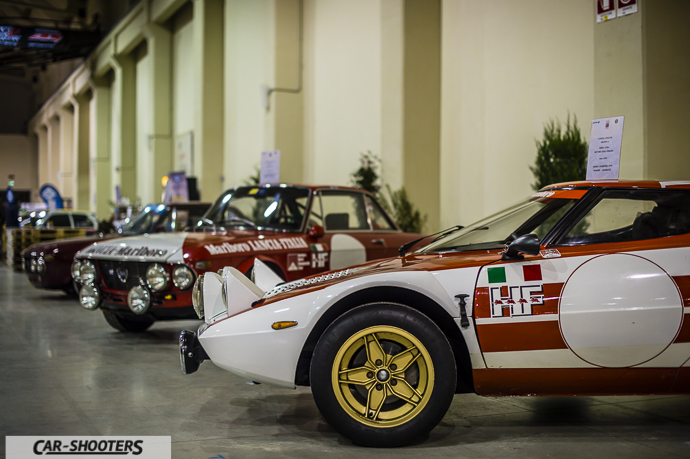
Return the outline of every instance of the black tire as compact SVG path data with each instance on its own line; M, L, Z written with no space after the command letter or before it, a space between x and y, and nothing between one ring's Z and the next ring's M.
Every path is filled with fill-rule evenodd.
M404 305L388 303L371 303L348 311L330 325L318 342L311 361L310 376L312 392L319 411L329 424L342 435L359 445L378 447L396 447L411 443L429 432L442 420L452 401L456 386L457 373L452 349L444 334L433 321L418 311ZM409 394L409 401L403 398L404 393ZM382 359L375 358L378 352ZM405 368L399 368L396 362Z
M108 324L116 330L124 332L142 332L148 329L156 320L148 316L139 316L125 317L115 312L107 310L103 310L103 314Z

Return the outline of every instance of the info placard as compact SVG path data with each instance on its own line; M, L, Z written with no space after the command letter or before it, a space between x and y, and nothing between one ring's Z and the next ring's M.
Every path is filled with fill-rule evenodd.
M596 119L592 121L589 146L586 180L594 180L619 179L619 174L620 158L623 128L624 120L624 116L617 116L608 118Z
M280 183L280 150L276 150L274 151L268 151L262 152L260 174L260 183L265 184Z

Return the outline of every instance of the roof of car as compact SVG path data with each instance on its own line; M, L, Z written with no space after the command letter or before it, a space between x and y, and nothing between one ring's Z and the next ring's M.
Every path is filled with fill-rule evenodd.
M235 188L264 187L298 187L305 188L309 189L313 191L327 189L350 191L369 193L369 192L361 188L354 187L350 186L332 185L320 185L308 184L286 183L282 183L278 184L272 184L250 185L242 185Z
M666 181L644 180L602 180L600 181L579 181L565 182L546 186L542 189L569 188L597 187L634 188L681 188L690 189L690 181Z

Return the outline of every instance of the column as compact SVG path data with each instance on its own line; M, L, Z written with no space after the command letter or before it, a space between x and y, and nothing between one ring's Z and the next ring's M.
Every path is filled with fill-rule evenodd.
M224 99L223 82L223 60L224 56L223 45L223 0L194 0L194 17L193 22L194 44L194 60L189 64L194 66L197 96L196 100L194 142L194 168L198 183L202 200L213 201L223 190L222 182L224 137L223 130L223 103Z
M90 110L90 121L89 156L90 160L89 177L89 185L90 193L89 208L91 212L95 212L98 218L108 218L112 211L107 201L114 201L113 175L111 171L111 91L107 81L99 80L98 84L95 81L91 88L92 96Z
M150 182L149 187L151 195L149 199L156 200L160 199L161 191L161 178L173 170L172 107L172 61L171 34L169 30L161 26L151 23L143 30L147 40L148 61L150 66L147 98L148 96L152 112L152 118L151 122L152 130L148 135L148 144L147 161L151 161L148 171L153 171L152 176L147 178Z
M60 134L59 157L60 169L59 186L63 199L71 199L73 208L75 205L76 176L74 173L74 154L73 141L74 127L73 122L74 114L73 116L74 108L70 105L58 109Z
M121 197L128 197L132 203L137 198L136 163L136 78L134 61L130 55L119 55L112 58L112 65L115 75L112 88L112 98L113 102L112 111L112 124L111 155L114 168L112 174L113 186L120 185Z
M90 133L90 106L91 92L88 91L84 94L76 95L72 98L73 114L73 161L74 166L73 171L75 181L74 200L74 207L77 209L89 209L90 177L89 143Z

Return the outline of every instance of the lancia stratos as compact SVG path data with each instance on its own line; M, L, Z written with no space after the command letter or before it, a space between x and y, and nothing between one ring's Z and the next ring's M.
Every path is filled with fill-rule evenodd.
M183 373L194 373L205 359L248 380L290 388L309 384L319 411L332 427L358 445L401 446L426 434L443 418L455 393L470 392L488 396L549 395L690 394L690 182L610 181L567 183L549 186L519 203L467 227L448 230L419 250L411 251L409 243L400 248L400 256L284 283L258 262L254 284L232 267L200 276L195 285L194 306L204 321L197 332L185 331L180 335L180 355Z
M222 194L203 216L193 232L170 234L154 234L97 242L78 252L72 267L73 276L80 286L79 301L88 310L102 310L107 323L117 330L129 332L145 331L157 320L197 318L192 306L192 288L197 277L206 272L232 266L251 277L255 258L261 259L281 279L291 281L309 275L395 255L400 245L420 236L416 234L402 232L370 193L360 189L329 186L295 186L283 184L271 186L248 186L229 190Z

